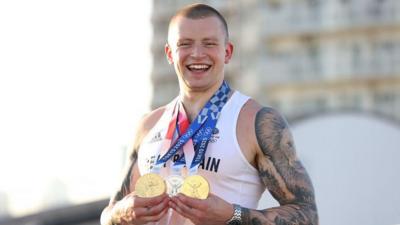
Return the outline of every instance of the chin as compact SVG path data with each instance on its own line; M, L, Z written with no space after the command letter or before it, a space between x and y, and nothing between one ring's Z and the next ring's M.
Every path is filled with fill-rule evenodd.
M215 82L202 80L197 80L199 81L191 82L187 82L186 85L190 90L198 92L202 91L206 91L214 87Z
M191 80L191 81L186 80L183 82L185 87L186 88L190 90L196 91L205 90L208 88L209 84L205 82L201 81L195 81Z

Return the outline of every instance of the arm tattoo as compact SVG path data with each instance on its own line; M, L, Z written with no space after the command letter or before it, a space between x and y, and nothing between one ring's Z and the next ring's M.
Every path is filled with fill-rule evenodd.
M243 223L247 225L271 224L278 225L313 225L318 224L318 218L312 183L306 171L299 160L296 155L294 143L287 123L284 118L272 108L265 107L257 113L255 121L255 129L257 141L262 151L262 155L257 157L257 164L260 177L272 195L280 204L280 206L264 210L253 210L249 209L243 210Z
M130 156L129 163L126 169L125 175L122 183L120 188L115 194L111 200L111 202L115 202L114 203L120 200L125 196L130 193L131 178L132 174L132 170L137 160L137 151L135 150L134 149L132 153Z

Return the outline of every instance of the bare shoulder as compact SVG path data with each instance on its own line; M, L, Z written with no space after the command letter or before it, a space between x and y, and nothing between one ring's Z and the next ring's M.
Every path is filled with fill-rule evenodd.
M133 150L137 150L142 142L143 139L159 120L163 114L165 110L166 106L162 106L162 107L156 109L148 113L142 117L138 123L137 128L136 126L135 136Z
M264 155L268 155L272 154L274 150L283 149L289 149L289 152L294 152L295 151L292 137L289 126L286 120L280 112L275 109L271 107L263 107L256 113L255 124L255 130L257 141L261 151Z
M165 110L166 106L162 106L162 107L156 109L148 113L143 116L139 123L138 130L138 131L143 132L147 132L150 130L151 130L161 117Z
M255 100L250 98L244 105L241 110L239 119L244 119L244 120L252 118L253 118L254 120L255 116L260 109L262 109L262 105L261 105Z
M262 109L261 105L253 99L249 99L244 105L241 110L239 115L236 132L237 139L242 152L249 163L255 167L257 166L255 161L257 152L257 142L255 130L255 119L258 111Z
M282 148L276 148L282 144L293 147L292 139L288 124L285 119L279 111L269 106L265 107L253 99L249 99L242 108L240 112L237 128L237 136L239 144L244 154L250 163L255 167L259 167L259 158L272 153L271 151ZM289 149L294 150L294 147Z

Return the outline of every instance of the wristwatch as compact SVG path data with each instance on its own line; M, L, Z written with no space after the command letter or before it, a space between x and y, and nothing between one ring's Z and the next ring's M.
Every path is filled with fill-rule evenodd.
M232 218L227 221L226 224L229 225L241 225L242 223L242 209L240 205L234 204L233 203L234 212Z

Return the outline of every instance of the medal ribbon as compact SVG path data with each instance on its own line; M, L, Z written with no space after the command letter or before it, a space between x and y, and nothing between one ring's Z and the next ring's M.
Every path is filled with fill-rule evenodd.
M184 131L185 123L182 123L184 133L180 136L162 157L157 160L155 167L159 168L172 157L187 143L192 139L193 144L195 153L189 169L190 172L195 172L205 155L206 150L211 136L221 112L222 109L228 99L228 95L230 91L229 85L224 81L220 88L213 95L200 112L195 119L189 126L186 131ZM178 121L178 128L179 126L179 115L183 118L187 118L185 114L182 106L177 109L176 104L173 119L173 123L170 122L166 138L171 143L172 138L171 135L171 129L174 133L176 130L176 121ZM184 165L185 163L184 153L174 165ZM182 131L179 127L178 131ZM182 111L182 114L178 113Z
M174 101L167 105L164 113L169 114L171 118L172 118L168 124L168 128L160 150L160 155L164 155L170 147L176 132L176 119L178 114L177 107L178 99L175 99ZM154 173L159 173L162 166L162 164L156 164L152 166L151 171Z

